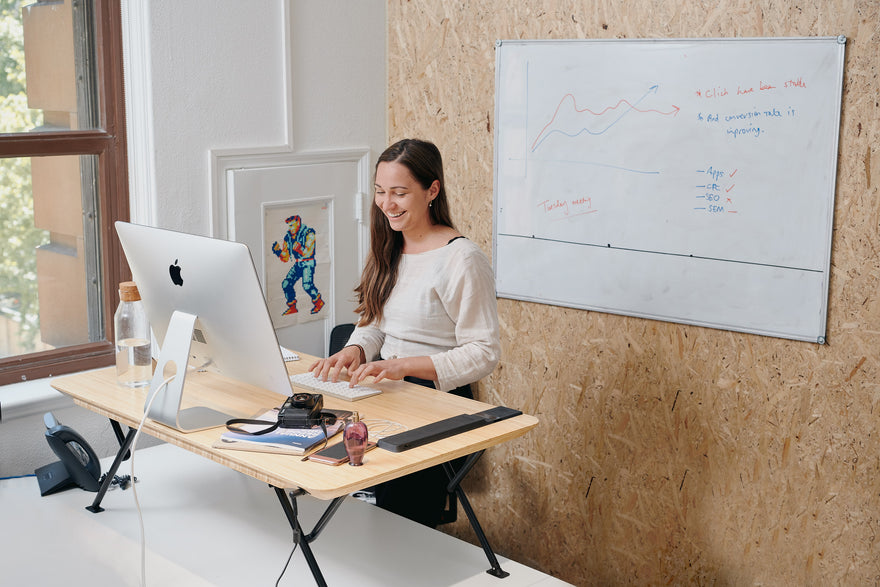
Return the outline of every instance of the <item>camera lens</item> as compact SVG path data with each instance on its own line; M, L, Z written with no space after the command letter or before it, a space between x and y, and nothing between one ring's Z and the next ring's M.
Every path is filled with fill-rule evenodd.
M298 393L294 395L293 396L293 401L299 403L303 403L308 402L310 398L310 394L306 393Z

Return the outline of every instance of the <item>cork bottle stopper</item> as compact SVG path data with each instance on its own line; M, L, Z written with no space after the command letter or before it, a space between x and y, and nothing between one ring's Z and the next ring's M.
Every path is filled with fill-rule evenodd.
M141 298L135 282L130 281L120 283L119 287L120 299L124 302L132 302L139 301Z

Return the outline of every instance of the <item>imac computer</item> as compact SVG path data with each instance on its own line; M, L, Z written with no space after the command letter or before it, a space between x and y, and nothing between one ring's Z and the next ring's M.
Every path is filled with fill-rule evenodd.
M157 364L145 405L151 419L185 432L189 432L222 425L233 416L205 406L180 409L187 371L191 369L213 371L225 377L289 396L292 392L291 384L249 250L245 244L118 221L115 226L135 282L138 288L159 349Z

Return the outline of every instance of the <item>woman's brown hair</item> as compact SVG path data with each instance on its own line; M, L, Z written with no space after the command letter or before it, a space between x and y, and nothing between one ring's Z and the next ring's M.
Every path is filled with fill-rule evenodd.
M378 322L382 318L384 306L396 282L399 262L403 248L403 235L391 229L388 219L375 203L375 198L371 210L371 234L370 249L360 284L355 288L358 304L355 310L361 316L359 324L364 325ZM449 211L443 174L442 158L439 150L433 143L417 139L403 139L388 147L377 160L376 169L381 162L396 162L405 166L422 188L427 190L435 180L439 182L439 192L429 208L432 223L454 228Z

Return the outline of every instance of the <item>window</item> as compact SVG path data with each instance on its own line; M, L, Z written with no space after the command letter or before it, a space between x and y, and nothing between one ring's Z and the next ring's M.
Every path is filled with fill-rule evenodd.
M113 364L112 317L118 298L117 285L129 275L112 226L115 220L129 218L125 141L120 0L0 0L0 241L4 242L0 269L0 384Z

